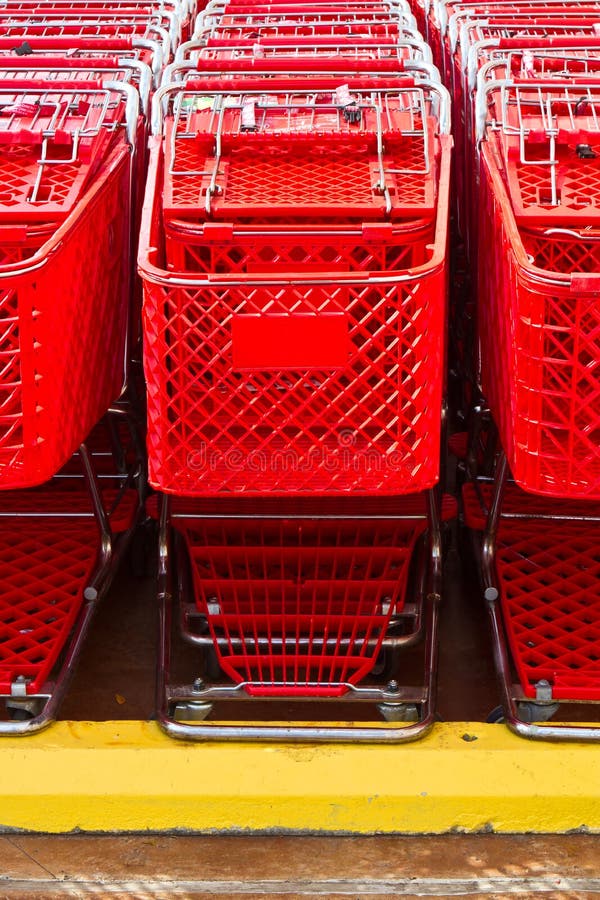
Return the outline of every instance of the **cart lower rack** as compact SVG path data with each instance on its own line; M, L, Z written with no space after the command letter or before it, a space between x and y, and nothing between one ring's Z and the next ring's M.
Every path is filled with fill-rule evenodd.
M248 740L411 741L425 734L434 723L438 610L441 593L441 521L455 516L455 501L447 496L439 507L433 492L426 495L373 502L326 502L252 501L252 513L244 501L197 502L163 496L161 504L150 504L151 513L160 517L160 551L161 655L158 674L159 723L172 737L196 740ZM349 727L315 725L271 725L203 724L203 720L224 703L243 699L258 701L364 702L375 705L390 725L373 724ZM185 639L204 651L199 674L191 684L173 683L172 607L175 596ZM401 688L402 653L425 637L424 657L416 686ZM384 680L368 677L379 660ZM220 673L215 679L211 654Z
M117 421L112 433L126 437L116 456L107 439L108 422L96 429L103 441L92 436L90 448L83 443L72 461L55 479L34 490L5 492L0 495L0 576L3 582L0 603L0 734L28 734L41 729L53 722L66 690L99 601L107 592L142 514L140 443L128 414L123 407L114 409L109 416Z

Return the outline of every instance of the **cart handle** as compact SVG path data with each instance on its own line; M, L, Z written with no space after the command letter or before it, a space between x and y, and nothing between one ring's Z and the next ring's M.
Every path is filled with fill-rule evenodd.
M4 82L0 81L0 94L13 94L17 92L46 93L50 94L59 92L80 93L90 93L105 90L105 85L99 80L93 80L77 82L72 80L58 81L48 81L43 79L37 80L24 78L11 80Z
M465 36L469 33L469 27L490 26L498 27L507 26L514 28L521 23L526 27L532 23L531 17L526 18L518 18L507 16L499 16L489 15L482 18L469 20L463 11L452 15L448 25L448 37L452 53L456 52L460 31L463 50L469 43ZM571 28L576 27L583 27L589 29L595 24L589 17L572 16L563 12L551 18L533 19L535 26L546 26L559 25ZM600 14L597 19L600 21Z
M193 33L193 39L200 40L206 34L216 29L263 28L281 27L285 29L302 27L315 29L313 35L319 35L318 27L337 26L343 26L349 29L353 26L368 25L372 33L382 33L392 25L400 31L407 29L414 31L418 28L414 15L402 13L398 14L396 19L388 17L386 13L383 21L377 18L368 19L368 11L362 22L342 21L329 21L316 18L301 21L288 19L282 16L281 21L263 22L253 22L243 21L243 15L240 22L221 23L221 13L209 15L205 12L197 19Z
M490 39L476 42L468 48L467 73L469 89L474 91L477 80L479 60L479 54L484 50L541 49L600 49L600 38L590 37L584 35L576 37L570 36L563 37L557 36L526 38L514 38Z
M118 69L122 63L117 57L106 56L93 59L82 57L73 58L68 56L51 56L25 55L27 56L0 57L0 69L63 69L67 70L78 69Z
M135 59L113 57L89 58L51 57L35 56L34 60L29 57L10 57L4 58L0 57L0 71L26 69L60 71L88 70L92 71L103 70L122 70L129 69L137 72L139 80L138 86L143 114L147 117L149 104L149 98L152 85L152 74L150 69L145 63ZM56 81L47 83L48 88L61 83ZM16 79L6 85L7 89L17 83ZM0 77L0 90L5 89ZM86 84L91 87L94 83L89 80ZM77 82L69 82L70 86ZM33 83L28 81L28 86Z
M152 134L156 136L162 134L166 101L171 94L194 90L211 95L218 93L242 93L253 90L262 95L277 90L288 92L295 87L289 80L272 79L267 84L264 79L250 79L236 89L230 79L201 80L197 79L185 84L180 82L164 84L153 96L151 122ZM399 84L393 80L382 79L383 84L374 85L373 79L360 79L350 80L349 88L363 88L367 90L393 90L416 88L437 94L439 101L439 134L449 134L451 125L450 108L450 94L442 84L436 81L422 80L408 76ZM332 78L312 80L308 87L305 79L301 79L301 84L297 89L309 94L315 90L332 91Z
M255 6L217 3L218 4L208 3L203 12L209 15L221 14L228 15L258 15L313 14L343 12L353 13L388 12L403 15L411 15L409 7L404 3L386 3L387 9L380 9L385 4L373 3L371 7L360 3L353 7L352 0L347 4L331 5L320 2L295 5L285 4L259 3Z
M504 79L495 80L483 83L479 80L475 102L476 136L476 146L478 147L485 138L488 108L488 95L499 90L522 87L529 87L535 90L547 90L568 89L575 91L588 87L600 89L600 79L590 78L580 82L575 82L567 78L546 81L535 78L529 79L516 79L512 80ZM600 102L600 92L597 98Z
M104 38L79 37L71 35L43 36L18 35L14 37L0 37L0 50L17 50L18 41L26 42L32 49L45 50L63 49L67 51L75 49L80 50L130 50L134 48L134 43L132 37L122 38L112 38L108 35ZM77 37L76 46L74 48L74 37Z
M318 59L298 59L286 60L286 65L293 74L312 78L331 73L343 79L350 75L364 75L369 74L402 77L409 72L432 81L440 80L439 72L432 63L422 61L404 60L378 60L342 59L333 57ZM255 60L236 59L225 62L218 60L202 60L201 66L190 61L172 64L165 69L164 78L165 83L184 79L187 74L195 73L197 77L215 72L222 77L228 77L230 73L242 73L248 77L267 76L274 72L281 74L281 61L271 59ZM271 81L270 77L264 82L267 89Z
M31 50L50 51L63 50L67 52L75 50L84 52L89 51L96 51L115 52L142 49L150 50L153 57L152 71L156 78L162 70L164 54L164 46L156 40L135 36L123 38L108 35L102 39L86 36L78 37L74 47L73 36L45 36L34 35L14 38L0 37L0 50L16 51L19 47L15 45L18 40L29 45Z
M123 38L108 34L104 37L90 37L73 34L52 36L23 33L10 37L0 37L0 50L16 50L19 42L26 43L34 50L57 50L62 49L66 51L81 50L95 50L111 52L118 50L130 50L140 48L151 49L157 56L156 51L160 49L160 60L155 62L153 72L159 70L164 58L168 58L171 52L171 39L167 31L159 26L151 25L147 28L155 37L142 37L136 34Z
M214 93L225 92L229 94L240 94L248 92L257 92L272 93L280 91L291 92L295 90L299 92L310 93L314 91L334 91L336 86L331 78L323 78L316 76L308 82L305 78L273 79L252 78L238 80L234 83L229 78L192 78L183 84L184 91L197 91L201 93ZM418 84L413 76L403 77L400 86L396 81L384 78L378 79L369 79L353 78L349 83L350 89L357 89L368 90L372 88L381 89L413 88Z
M348 42L344 41L344 46L354 50L367 49L396 51L396 59L402 49L417 51L419 58L428 63L433 63L431 48L425 44L420 36L409 33L396 41L377 41L372 38ZM234 51L240 49L251 48L255 46L257 42L250 39L216 42L213 38L205 43L194 41L190 41L180 44L175 57L175 62L185 62L192 53L215 49L228 49ZM275 50L289 47L294 49L300 45L292 38L268 38L260 41L260 47L265 50ZM336 52L340 49L340 42L326 38L313 41L310 49L330 49ZM352 57L339 57L348 60Z
M206 6L204 11L214 12L254 14L265 14L281 12L285 13L330 11L349 11L355 0L351 0L347 3L341 2L334 2L330 4L323 3L323 0L316 0L316 2L301 2L295 5L283 2L259 2L254 6L247 3L226 2L226 0L211 0ZM371 0L371 6L385 6L390 9L411 12L408 4L403 0L384 0L380 3L375 0ZM365 4L359 2L355 4L360 11L370 8Z
M575 90L579 87L587 87L596 88L600 87L600 78L586 78L584 82L572 82L567 75L561 79L559 77L554 81L543 82L538 79L518 78L506 82L506 87L526 87L555 88L571 88Z
M346 73L372 71L376 73L397 72L403 72L408 61L392 59L379 60L375 59L368 59L363 61L359 59L341 58L332 56L320 59L304 58L297 57L285 60L284 67L289 72L325 72L330 70L337 72L341 69ZM260 58L226 60L214 59L202 60L200 65L187 61L181 65L189 67L193 66L203 72L222 71L224 75L230 71L250 71L255 70L282 74L282 60L270 58Z
M548 48L557 49L581 48L590 49L596 49L600 48L600 38L591 36L587 37L583 36L550 36L545 37L523 38L500 38L497 42L497 47L502 50L519 49L544 49Z
M272 46L293 47L301 47L305 46L312 47L321 43L339 46L339 42L335 40L336 36L311 36L301 35L303 36L278 37L274 36L267 39L255 38L232 39L210 37L206 41L196 40L190 43L196 43L196 49L211 48L230 48L234 45L241 48L250 47L257 45L268 47ZM397 40L391 39L381 42L372 36L367 37L363 42L360 34L351 36L353 46L372 46L378 48L393 48L397 46ZM399 39L418 39L422 44L422 38L412 29L402 29L403 35Z
M30 80L14 80L5 88L0 84L0 94L13 94L17 91L37 93L52 93L58 91L74 94L87 94L99 91L104 92L108 91L122 94L125 101L125 115L127 140L131 147L135 147L140 109L140 99L137 89L128 83L110 81L104 82L83 82L78 85L76 82L53 82Z

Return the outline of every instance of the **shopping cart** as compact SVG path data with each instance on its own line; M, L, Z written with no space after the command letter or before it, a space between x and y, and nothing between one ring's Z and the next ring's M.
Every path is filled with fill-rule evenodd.
M489 139L482 148L482 194L487 205L494 203L495 226L508 242L512 279L507 264L500 266L506 273L501 293L503 312L482 304L482 339L490 368L484 389L496 412L501 438L517 482L538 493L566 497L600 498L600 475L598 449L594 433L595 410L593 364L595 351L593 327L596 253L595 228L598 88L591 82L571 80L487 83L480 97L480 123L486 106L493 103L498 123L493 142L499 150L494 161ZM498 326L500 317L507 323L493 336L496 348L504 335L520 349L508 371L494 366L497 353L491 354L489 329ZM590 353L589 369L583 359Z
M98 602L107 590L144 514L145 465L131 388L130 357L135 336L136 299L131 277L140 192L144 173L147 117L150 95L181 38L189 38L196 3L88 2L34 4L9 0L0 10L0 144L0 307L4 324L0 373L0 491L0 562L4 589L0 612L0 734L27 734L47 726L56 716Z
M432 724L441 518L452 515L452 502L436 500L440 444L447 211L450 155L446 92L437 84L411 78L351 80L346 89L319 72L312 80L248 78L232 87L231 79L202 78L165 86L154 96L152 148L139 262L145 290L144 326L151 484L163 493L159 506L162 616L159 722L174 737L359 740L411 740ZM245 698L374 701L390 721L420 720L401 728L363 728L193 725L188 720L205 718L214 701ZM170 580L184 612L186 638L211 649L230 684L171 685ZM364 682L386 645L391 651L414 641L426 629L426 684L417 690L403 689L390 677L384 686ZM423 604L404 603L409 588Z
M597 599L598 477L595 374L598 356L594 307L597 296L596 202L597 114L600 79L597 2L518 2L433 2L427 13L434 56L455 103L457 222L469 268L477 273L475 297L455 300L451 320L451 342L461 343L457 368L470 385L469 435L457 433L452 441L467 480L462 490L464 517L481 574L494 643L495 660L502 687L503 715L509 726L520 735L553 740L600 740L600 728L576 725L600 697L596 649L600 622Z
M131 286L130 271L132 194L136 165L136 142L140 126L138 88L149 85L149 71L139 62L96 61L93 72L78 63L65 68L37 54L35 64L26 69L19 57L4 58L0 66L0 296L3 326L0 414L3 425L0 450L0 556L4 589L0 613L0 734L26 734L44 727L54 719L99 598L105 593L141 514L141 457L99 453L95 442L85 443L96 422L112 407L112 419L130 420L120 399L126 375L126 338Z
M571 60L562 55L527 56L528 77L513 77L513 67L524 63L514 52L499 70L497 60L481 68L476 113L481 160L479 229L480 247L478 324L481 344L481 376L483 392L497 428L499 455L493 479L480 474L464 487L465 517L480 553L485 592L492 623L506 722L521 735L559 740L599 740L600 728L580 725L546 724L566 704L595 702L600 698L596 653L598 627L596 542L600 468L595 430L599 410L595 382L598 355L597 330L597 266L595 161L598 157L599 61L588 55ZM524 490L540 496L525 499ZM512 666L519 680L515 688ZM509 465L515 483L508 480Z

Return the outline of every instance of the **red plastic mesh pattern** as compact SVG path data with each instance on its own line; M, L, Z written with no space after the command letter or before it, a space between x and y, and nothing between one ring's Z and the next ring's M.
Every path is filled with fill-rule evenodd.
M552 224L557 218L563 225L574 224L586 225L597 212L600 201L600 170L595 160L585 161L577 158L573 146L559 148L556 170L558 206L551 206L551 191L549 165L510 165L506 174L516 217ZM600 149L600 139L590 147L597 154ZM577 134L572 134L573 145L578 142ZM582 136L580 142L588 142L588 136ZM527 157L531 156L530 148L526 148Z
M510 243L504 211L492 185L484 153L482 172L482 196L479 235L483 263L480 267L478 315L482 347L482 378L484 390L500 432L501 439L516 481L528 490L560 497L600 497L600 304L596 295L564 289L550 284L529 282L519 267Z
M294 215L385 217L387 200L377 186L380 180L375 127L371 133L328 135L321 133L297 133L290 139L287 135L247 133L222 142L217 183L219 191L211 197L211 213L217 218ZM436 199L435 174L424 174L423 137L385 133L384 137L386 182L390 192L394 215L434 216ZM175 138L174 174L165 180L163 206L167 218L174 215L196 217L204 205L204 200L216 162L212 140L189 140L189 136ZM169 166L170 133L167 125L166 152ZM435 145L430 134L430 147Z
M99 544L98 529L93 519L67 520L59 515L45 519L0 519L0 578L2 585L0 600L0 691L10 692L10 685L19 675L28 679L27 693L33 694L43 687L66 642L82 603L84 590L94 568ZM137 494L129 490L111 522L115 533L131 526L137 502ZM51 492L35 491L35 509L46 512L56 511L56 499ZM69 510L88 509L89 497L71 491ZM24 505L17 494L8 499L8 508L24 509ZM59 497L59 509L65 500Z
M151 484L175 494L203 496L221 492L270 493L337 493L347 491L387 494L413 492L431 486L438 478L441 391L443 378L444 272L436 271L411 283L370 285L278 286L185 290L146 283L144 311L145 365L148 400L148 446ZM337 368L239 371L233 367L232 317L241 313L259 318L267 312L285 317L298 313L316 323L323 312L344 317L349 338L347 363Z
M270 695L342 695L345 685L358 683L372 668L391 616L402 610L412 550L426 522L382 521L378 522L252 521L234 522L216 519L202 522L176 522L175 527L183 533L191 560L198 608L206 617L222 669L236 682L245 684L248 693Z
M59 158L64 157L65 161L55 165L46 165L42 167L42 176L37 193L39 203L31 204L30 199L39 171L40 147L39 143L31 147L15 144L11 146L2 145L2 152L0 158L0 209L4 220L12 220L34 219L37 215L47 220L51 216L63 216L71 210L83 188L89 171L87 166L83 166L79 160L73 163L67 162L72 153L72 148L67 146L67 153L58 153L55 148L50 147L49 156Z
M3 222L25 223L35 221L62 221L73 208L98 171L111 145L120 139L125 107L113 94L110 105L106 105L107 95L65 92L59 88L53 90L46 74L41 80L47 83L48 91L12 89L5 76L1 80L2 95L0 125L0 206ZM22 80L30 81L34 75L28 71L19 71Z
M0 690L10 692L10 684L20 675L32 680L29 691L39 690L48 676L70 631L82 601L84 587L93 569L97 545L97 531L93 523L63 523L59 526L35 523L0 522L0 572L3 588L0 598Z
M125 150L113 154L79 209L66 223L63 241L55 252L48 253L49 243L37 253L44 265L32 273L3 278L0 288L0 488L21 487L45 482L60 469L120 392L123 378L123 348L127 305L129 157Z
M600 523L557 522L535 519L535 515L599 515L598 506L587 503L557 502L526 494L514 485L506 485L502 512L531 515L527 520L501 520L497 541L496 568L504 621L514 663L526 696L535 697L535 684L543 678L551 683L554 697L559 700L600 700ZM485 526L486 515L472 483L463 486L463 502L466 525L481 531ZM492 485L483 483L480 488L484 503L488 508L492 498Z
M501 525L498 538L497 567L504 620L514 660L522 687L528 696L535 697L535 683L546 678L552 685L554 698L561 700L600 700L600 525L585 523L507 523Z
M236 235L224 233L227 226L216 225L214 238L210 226L191 228L184 222L167 223L165 227L167 264L169 269L186 272L251 275L260 272L294 272L319 271L372 272L395 271L423 265L431 259L435 231L431 223L417 220L400 228L382 223L374 226L371 238L367 239L358 232L351 236L345 236L341 228L339 234L313 234L283 234L277 229L270 235L256 228L254 234Z
M599 272L600 262L600 241L588 238L584 232L576 236L568 231L560 234L548 234L545 228L526 230L520 228L520 234L527 253L533 257L534 265L540 268L559 273L586 273L593 274Z

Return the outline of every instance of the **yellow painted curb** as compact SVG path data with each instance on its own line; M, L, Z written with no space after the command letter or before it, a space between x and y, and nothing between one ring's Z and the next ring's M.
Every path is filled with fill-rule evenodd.
M154 723L132 722L77 723L60 722L41 734L19 739L1 738L0 797L0 827L50 832L184 829L202 832L266 831L378 833L442 833L450 830L554 833L579 828L600 831L600 752L594 745L565 745L526 741L512 735L504 726L473 723L438 724L424 740L410 745L385 746L365 745L195 744L176 742L164 736Z

